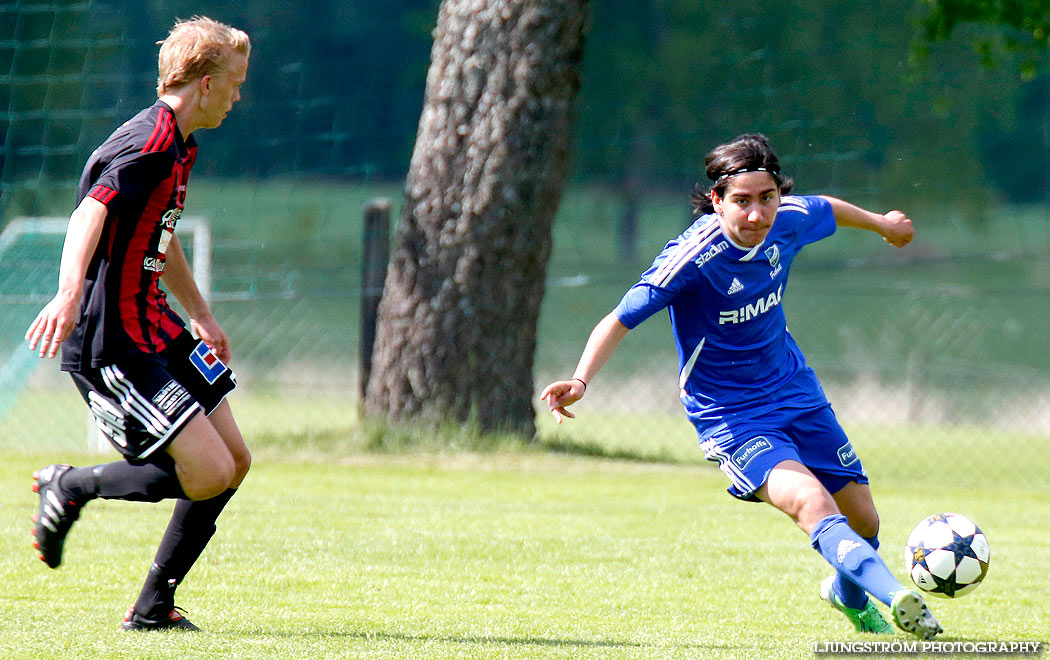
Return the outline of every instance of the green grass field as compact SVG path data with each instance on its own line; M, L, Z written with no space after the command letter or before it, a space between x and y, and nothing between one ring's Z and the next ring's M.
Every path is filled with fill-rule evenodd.
M693 432L674 402L676 360L665 316L635 329L577 409L578 421L557 428L541 414L538 442L478 439L447 430L431 439L361 429L357 418L355 384L361 208L375 194L392 196L397 217L401 186L196 181L186 213L211 217L215 234L217 314L233 340L243 387L230 400L257 454L254 471L222 520L220 534L180 592L180 602L206 635L124 635L115 628L135 595L171 506L92 503L70 539L67 565L53 572L33 558L28 531L36 497L29 490L31 470L53 461L96 462L114 454L84 455L84 405L66 379L36 371L25 391L7 393L14 411L0 420L0 658L429 658L811 658L813 641L859 639L815 594L826 566L785 518L763 506L738 503L724 493L725 479L701 458ZM836 407L855 398L876 413L845 424L871 476L883 520L882 555L902 578L902 546L910 528L926 515L950 509L973 517L990 537L993 559L987 583L961 601L932 603L951 640L1048 640L1050 492L1046 477L1050 445L1045 298L1050 234L1043 209L1009 209L976 230L934 213L912 215L920 231L914 245L898 254L867 233L846 231L808 249L795 266L787 307L790 328L826 385L837 386ZM560 211L537 348L536 380L570 373L589 332L664 245L688 223L683 199L654 196L643 210L638 257L633 264L616 261L614 241L619 202L608 190L568 190ZM25 326L53 288L54 272L35 280L15 272L4 279L2 355L13 354ZM23 259L35 268L56 267L57 244ZM916 256L915 263L885 259L900 254ZM26 438L39 438L38 449L25 451Z
M707 466L600 459L526 449L477 453L347 454L337 442L303 451L267 444L257 451L251 474L221 520L219 533L179 593L179 602L206 634L120 633L115 628L136 593L171 506L99 501L88 506L68 541L65 565L52 572L34 557L28 532L35 502L28 475L57 456L2 452L0 471L0 658L181 658L798 658L811 657L814 641L864 639L849 631L845 620L817 599L817 583L828 571L800 531L767 506L739 503L725 494L721 474ZM950 640L1046 640L1050 622L1046 607L1050 494L1044 489L1014 489L1006 477L939 487L890 477L874 488L883 519L882 555L898 576L902 574L901 548L911 526L926 515L946 508L972 516L991 539L993 557L986 583L960 601L932 602ZM67 455L63 459L85 462L99 457Z

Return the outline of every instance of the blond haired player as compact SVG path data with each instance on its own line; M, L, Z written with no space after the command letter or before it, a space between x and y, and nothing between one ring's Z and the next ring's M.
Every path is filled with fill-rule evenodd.
M30 349L53 359L61 348L61 368L69 372L95 418L98 428L125 460L87 467L52 464L36 472L34 489L41 496L33 533L41 558L53 569L61 563L64 542L85 503L97 498L154 502L173 497L178 501L140 594L123 621L124 630L171 629L198 630L174 608L174 592L215 532L215 521L248 472L251 458L225 397L237 384L226 364L230 358L229 340L213 316L193 278L175 230L184 205L188 175L197 155L195 130L219 127L239 97L248 67L250 40L244 32L202 16L177 22L159 48L158 102L131 118L94 151L84 169L62 251L58 293L39 314L26 333ZM189 326L168 306L161 282L179 300L189 317Z

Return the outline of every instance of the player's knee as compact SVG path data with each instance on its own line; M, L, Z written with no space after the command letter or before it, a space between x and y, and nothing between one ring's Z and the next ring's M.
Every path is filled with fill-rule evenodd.
M250 452L246 447L244 450L234 454L234 474L232 482L238 484L242 481L250 469L252 461L252 457Z
M227 454L212 461L206 468L184 480L182 484L183 490L187 497L192 500L203 500L212 498L224 492L232 484L235 473L235 464L232 456Z
M867 539L875 537L878 535L880 525L878 515L872 511L872 513L851 517L849 521L850 527L860 536Z
M221 493L222 489L216 489L215 485L211 482L205 481L196 481L182 484L183 491L188 499L195 501L207 500Z
M824 488L817 486L811 487L807 486L799 490L796 494L796 508L797 512L796 519L804 529L810 529L825 517L839 513L838 509L833 500Z
M184 485L183 489L187 497L192 500L197 501L210 499L223 493L228 487L229 481L216 478L213 479L198 481L189 486Z
M225 491L233 482L236 476L236 462L232 455L226 455L225 460L217 461L214 467L213 482L214 487L218 489L217 495Z

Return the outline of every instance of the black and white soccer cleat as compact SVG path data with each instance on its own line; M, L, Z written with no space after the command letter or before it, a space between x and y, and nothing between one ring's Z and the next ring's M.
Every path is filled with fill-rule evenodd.
M64 544L69 531L73 524L79 517L82 505L77 503L73 499L60 485L60 477L72 467L68 465L52 464L34 473L33 491L40 495L39 511L32 517L34 524L34 547L39 551L41 559L51 568L57 568L61 563Z
M163 615L156 618L148 618L138 614L132 606L128 611L121 625L122 630L127 631L168 630L201 631L198 627L184 617L177 608L173 608L167 615Z

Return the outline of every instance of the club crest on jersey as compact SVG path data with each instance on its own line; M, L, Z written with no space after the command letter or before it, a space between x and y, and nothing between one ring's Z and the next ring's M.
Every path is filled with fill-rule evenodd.
M161 219L162 230L158 245L157 251L163 254L166 254L168 246L173 236L177 222L181 216L182 209L177 207L167 211Z
M777 246L778 245L774 244L767 248L766 248L764 252L768 259L771 266L774 267L778 266L779 262L779 251Z
M190 355L189 360L209 384L214 384L217 379L228 369L209 347L202 340Z
M181 216L182 208L177 207L170 209L162 216L161 221L165 228L173 231L175 228L177 223Z
M771 279L776 277L781 272L782 268L779 262L780 257L778 248L776 244L774 244L765 249L764 253L768 259L772 269L769 274Z
M781 303L783 286L783 283L777 290L749 304L734 310L724 310L719 312L719 325L742 323L753 319L768 312Z

